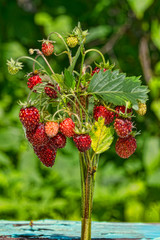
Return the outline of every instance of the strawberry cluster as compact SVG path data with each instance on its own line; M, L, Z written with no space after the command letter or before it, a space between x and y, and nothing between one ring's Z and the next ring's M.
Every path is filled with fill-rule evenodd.
M22 123L24 127L26 132L26 136L29 142L32 144L34 151L40 160L44 165L48 167L52 167L54 163L56 155L57 149L65 147L66 141L66 137L61 133L59 133L59 124L56 122L48 122L44 123L40 122L40 115L38 109L34 107L27 107L25 108L21 108L19 115L20 120Z
M95 147L95 140L93 137L93 128L102 120L98 118L104 118L105 129L111 129L113 128L118 138L115 147L116 153L122 158L128 158L136 151L136 142L133 121L132 123L133 112L130 101L126 99L126 106L116 106L115 101L107 102L103 100L103 96L96 96L96 91L92 93L89 89L94 81L99 81L101 90L106 84L101 83L101 78L107 81L105 77L115 85L119 87L119 84L115 84L115 71L113 73L112 68L115 66L104 60L91 71L87 71L85 66L81 64L80 74L74 70L75 62L79 53L72 57L71 49L84 44L87 36L87 31L82 31L80 25L74 29L72 33L67 35L65 39L56 32L51 33L46 40L39 40L42 42L41 51L37 49L30 49L29 52L32 55L35 51L37 54L33 67L33 72L28 75L27 85L33 94L38 94L33 102L29 99L26 106L21 108L19 116L22 123L25 129L27 139L32 144L34 151L44 165L48 167L52 167L54 163L56 155L58 149L65 147L67 138L72 138L75 145L79 152L86 152L92 147L92 151L88 151L91 156L95 150L95 154L99 153ZM67 50L62 53L67 53L71 66L60 74L56 74L53 70L46 57L51 56L54 51L53 41L49 40L51 34L56 34L65 44ZM11 73L13 74L22 68L22 64L12 59L7 64ZM34 70L35 66L38 62L36 59L38 56L42 56L52 73L50 74L44 69L41 64L39 70ZM146 103L138 102L139 106L137 112L140 116L146 114ZM91 95L94 99L94 107L89 101ZM84 58L87 52L81 52ZM54 118L58 112L59 117ZM88 69L92 69L90 65ZM112 81L112 72L113 74L113 81ZM116 91L112 93L116 95ZM89 109L93 109L92 113Z
M133 124L130 119L131 118L132 110L133 109L126 109L125 106L116 106L114 112L110 110L108 110L105 106L99 105L101 106L95 106L93 115L95 120L98 120L99 117L103 117L105 120L105 124L108 125L114 121L114 127L115 131L119 138L118 139L116 143L116 153L122 158L127 158L131 156L135 151L137 146L136 145L136 141L134 137L132 135ZM123 114L127 113L126 114L126 115ZM126 117L121 117L124 116Z

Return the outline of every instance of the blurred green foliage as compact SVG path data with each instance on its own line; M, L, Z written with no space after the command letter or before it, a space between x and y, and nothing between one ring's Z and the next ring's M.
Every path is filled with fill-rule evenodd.
M20 108L17 103L19 99L23 102L29 91L26 85L25 73L33 71L31 63L25 62L25 68L15 76L8 75L6 60L28 54L28 48L39 48L41 44L36 41L45 38L50 32L55 31L62 33L70 32L73 27L80 21L84 30L88 28L90 33L87 43L87 47L95 47L104 51L106 57L120 69L130 75L142 75L143 84L148 84L151 91L148 103L148 111L145 117L137 117L137 127L142 133L137 138L138 147L136 153L128 159L122 160L115 154L114 144L106 153L102 154L99 164L94 200L93 219L100 221L129 221L160 222L160 216L160 21L159 17L160 7L160 2L155 0L140 1L134 0L123 1L113 0L81 0L69 1L62 0L58 1L44 0L19 0L15 1L1 0L0 5L0 21L1 25L0 42L0 87L1 91L0 98L0 219L30 220L47 218L80 220L80 180L78 156L78 152L70 140L62 151L58 152L55 165L52 169L44 167L37 158L25 138L18 116ZM139 46L143 37L147 38L151 76L150 80L145 82L145 68L141 67L139 56L141 54ZM50 57L51 64L58 74L67 64L67 58L63 55L59 57ZM56 52L63 50L57 38L55 48ZM89 62L94 66L92 55Z

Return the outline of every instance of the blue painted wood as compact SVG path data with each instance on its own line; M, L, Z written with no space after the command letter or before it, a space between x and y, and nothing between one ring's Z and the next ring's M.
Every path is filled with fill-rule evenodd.
M28 221L12 221L0 220L0 237L5 236L9 236L13 238L26 237L35 238L52 239L63 240L80 239L81 225L80 221L68 221L48 220L44 220L34 221L32 227L30 226ZM97 222L92 222L92 238L95 239L120 239L127 239L150 240L160 240L160 224L155 224L133 223L119 223Z

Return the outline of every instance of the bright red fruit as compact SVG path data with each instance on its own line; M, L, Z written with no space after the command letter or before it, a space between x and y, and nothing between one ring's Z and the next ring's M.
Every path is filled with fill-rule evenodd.
M75 124L74 123L72 119L71 118L67 118L61 122L59 126L59 131L60 129L61 133L65 135L65 136L71 138L69 137L73 137L74 133Z
M56 99L58 97L57 92L55 89L55 85L48 83L44 89L45 89L45 93L52 99Z
M40 83L42 83L42 79L38 76L40 75L35 75L29 78L27 83L28 87L28 88L32 90L34 86L35 86Z
M49 143L51 146L52 147L57 149L60 148L64 148L66 144L66 138L62 133L58 133L57 135L51 138L50 139Z
M42 43L42 51L45 56L49 56L53 53L54 49L54 47L52 43L50 42L46 42Z
M38 109L35 107L27 107L25 108L21 108L20 111L19 116L20 120L25 128L26 128L27 131L31 131L35 129L38 125L39 124L40 116Z
M136 140L133 136L130 135L129 137L125 138L118 138L118 139L115 146L116 153L122 158L127 158L131 156L135 151L137 147Z
M114 113L111 111L107 110L107 108L105 108L105 107L101 105L102 106L95 106L94 109L94 114L93 112L94 118L97 122L99 117L103 117L105 120L105 124L108 125L113 121L114 117Z
M33 137L32 137L30 142L32 143L34 147L43 146L43 145L47 145L47 144L49 140L49 139L45 131L45 125L43 123L39 123L38 127L36 129L34 135L33 133Z
M114 124L114 128L116 132L119 137L124 138L126 137L131 133L133 126L132 122L127 119L117 118L116 117Z
M45 145L45 146L38 147L34 147L34 151L42 163L47 167L52 167L54 164L56 155L56 151L55 149L51 149L51 148Z
M124 106L116 106L115 111L116 109L117 115L116 113L116 117L119 117L119 113L125 113L126 107ZM132 113L132 109L130 109L128 108L126 112L126 113L130 114L128 113Z
M95 73L99 73L99 72L101 69L97 67L95 67L94 70L93 70L91 75L93 76ZM108 70L104 68L103 69L104 72Z
M90 150L91 144L91 139L89 135L87 134L83 134L77 135L78 134L74 135L73 140L74 141L76 146L80 152L84 152L88 150L89 148Z

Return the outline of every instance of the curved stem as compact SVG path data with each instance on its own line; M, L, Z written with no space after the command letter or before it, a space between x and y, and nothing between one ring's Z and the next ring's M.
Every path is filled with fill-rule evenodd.
M53 75L54 73L54 72L49 63L42 52L38 49L36 49L34 50L38 52L37 53L41 56L42 56L42 57L46 63Z
M89 49L85 51L85 55L90 52L97 52L101 57L104 65L105 63L105 59L103 55L99 50L95 49Z
M43 66L43 64L42 66L39 62L32 58L27 56L23 56L16 59L18 60L15 61L19 61L21 59L28 59L36 63L43 69L44 69L45 72L49 75L49 74Z
M61 36L62 35L56 32L51 32L48 36L48 40L49 38L52 34L56 34L58 37L59 38L61 39L65 46L67 50L68 54L67 53L69 60L71 66L72 62L72 59L71 52L63 37Z

